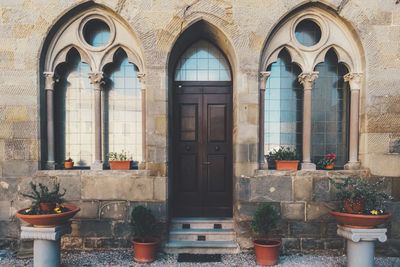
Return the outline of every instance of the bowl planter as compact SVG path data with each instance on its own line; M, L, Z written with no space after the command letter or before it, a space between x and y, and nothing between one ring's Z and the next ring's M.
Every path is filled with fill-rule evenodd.
M263 240L259 239L261 240L254 240L254 247L257 265L270 266L272 266L277 264L279 257L279 253L282 242L279 240L274 240L266 239L268 240Z
M275 160L276 168L276 170L298 170L298 168L299 160Z
M155 259L156 251L159 243L159 239L153 238L148 240L148 242L142 242L141 240L135 239L132 242L132 246L134 253L134 260L139 263L150 263L154 261Z
M72 161L65 161L64 164L64 168L67 169L72 169L74 166L74 162Z
M355 228L374 228L374 227L383 223L391 217L393 215L390 213L388 213L380 215L371 215L357 214L345 213L334 211L330 211L331 216L332 216L344 226L346 227Z
M63 208L64 207L70 210L69 211L57 214L45 214L35 215L23 214L23 211L27 210L27 208L17 211L16 216L18 218L34 226L35 227L54 227L58 225L62 225L67 223L69 219L71 219L76 213L80 211L80 208L75 205L71 204L63 204Z
M120 160L122 161L116 160L111 160L109 161L110 169L113 170L129 170L131 166L131 161L129 160Z

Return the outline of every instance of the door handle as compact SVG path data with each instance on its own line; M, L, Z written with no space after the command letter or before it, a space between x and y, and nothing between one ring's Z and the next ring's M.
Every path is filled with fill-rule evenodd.
M201 164L207 165L211 165L211 162L204 162Z

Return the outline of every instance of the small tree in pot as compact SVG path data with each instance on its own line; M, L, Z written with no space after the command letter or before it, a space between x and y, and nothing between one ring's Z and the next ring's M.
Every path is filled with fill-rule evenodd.
M271 239L267 238L268 234L270 230L276 227L279 216L277 210L269 204L261 204L257 209L252 219L251 224L252 230L260 236L260 238L254 240L254 244L256 259L257 264L262 265L272 266L277 264L279 257L279 253L281 244L282 244L281 240Z
M143 263L148 263L153 262L155 258L155 253L160 240L157 238L159 231L159 225L155 217L152 213L152 211L142 206L136 206L132 211L131 216L131 220L134 238L132 242L133 243L134 259L136 262Z

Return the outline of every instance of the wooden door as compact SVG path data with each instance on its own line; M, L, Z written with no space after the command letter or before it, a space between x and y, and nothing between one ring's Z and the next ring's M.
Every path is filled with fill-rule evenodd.
M181 83L175 85L174 104L173 150L174 210L175 216L206 216L210 217L221 216L232 216L232 103L231 84L226 82L210 82L206 83L192 82Z

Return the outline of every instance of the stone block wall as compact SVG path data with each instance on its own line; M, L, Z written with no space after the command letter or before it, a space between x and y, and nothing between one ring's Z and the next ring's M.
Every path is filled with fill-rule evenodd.
M335 200L335 188L329 183L329 178L361 177L367 179L378 179L367 170L353 171L289 171L261 170L251 177L237 177L238 198L236 204L235 217L237 240L242 248L251 248L254 235L251 229L250 221L258 205L262 203L270 203L280 212L280 220L276 229L271 232L272 237L283 238L283 253L310 252L333 252L339 254L343 253L345 244L344 239L336 236L337 222L329 215L327 211L337 208L338 204ZM400 223L400 195L392 189L398 187L392 184L397 183L398 179L385 177L384 191L394 196L394 201L387 204L387 210L393 213L393 219L387 224L389 241L385 244L379 244L381 254L390 255L399 255L400 251L399 227Z
M31 177L23 177L16 179L0 179L0 249L6 247L17 248L19 240L19 234L20 220L15 218L15 211L30 206L30 201L23 198L19 193L30 191L29 183L33 181L48 184L54 181L59 182L61 188L67 190L65 197L67 202L76 204L82 209L72 221L72 233L62 238L62 247L70 249L117 248L130 246L131 234L130 215L133 208L138 205L143 205L149 208L160 221L161 227L165 225L167 216L166 177L156 176L151 176L149 171L104 171L72 170L60 171L38 171Z

